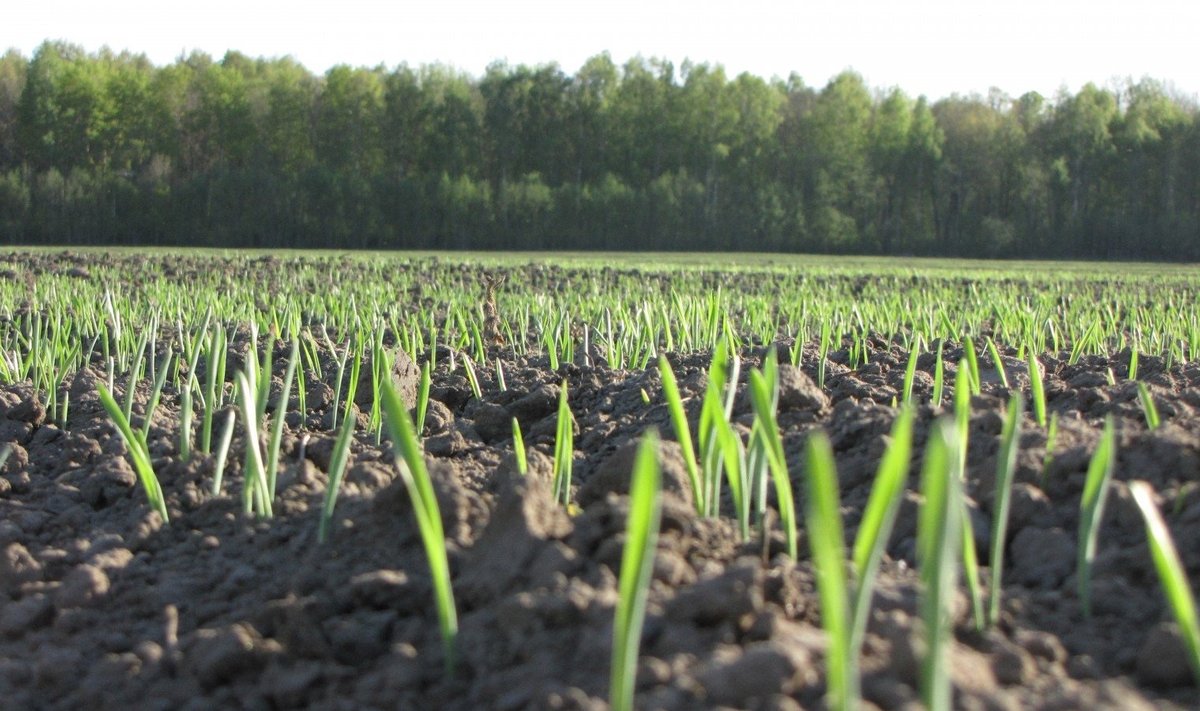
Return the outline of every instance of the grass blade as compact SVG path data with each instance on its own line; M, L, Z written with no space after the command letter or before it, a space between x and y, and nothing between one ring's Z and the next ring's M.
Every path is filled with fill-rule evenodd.
M689 480L694 496L694 502L697 513L703 515L704 509L703 492L698 465L690 432L679 389L671 366L665 355L660 355L659 368L664 395L676 437L682 449Z
M245 455L243 499L243 511L248 514L256 511L261 518L272 516L271 501L267 496L268 483L260 449L258 419L257 394L244 373L239 371L235 377L242 408L245 431Z
M1195 679L1200 685L1200 623L1194 598L1182 563L1169 530L1154 500L1154 493L1150 484L1141 480L1130 482L1130 491L1142 515L1153 562L1169 606L1183 638Z
M950 708L951 694L948 653L952 638L952 605L958 574L959 546L962 540L962 510L961 483L958 471L958 440L953 423L944 419L936 423L926 450L921 479L921 488L924 501L918 515L918 561L922 586L921 608L926 640L926 654L922 663L920 691L923 704L932 711L943 711Z
M981 392L981 378L977 355L972 338L963 338L965 358L968 365L970 377L969 389L972 395L979 395Z
M1032 346L1027 351L1028 372L1030 380L1031 398L1033 402L1035 417L1039 427L1046 428L1046 405L1041 367L1035 355Z
M913 388L917 362L920 352L920 338L917 337L912 344L906 366L903 383L902 396L902 402L907 403L912 402Z
M1077 590L1085 618L1091 618L1090 578L1098 537L1099 529L1115 465L1116 454L1114 425L1111 415L1106 418L1104 430L1099 443L1090 461L1081 502L1081 511L1078 535L1077 562Z
M423 452L413 424L390 379L384 379L382 392L385 421L394 448L398 449L396 463L412 502L415 516L430 567L447 674L453 676L456 665L456 653L455 649L458 626L441 515L433 485L426 467Z
M631 482L629 511L626 529L626 537L618 583L619 595L615 613L609 701L613 711L631 711L633 707L637 659L661 516L661 474L658 462L658 436L653 430L644 436L638 451Z
M943 342L939 339L936 354L936 358L932 398L932 404L935 408L940 407L943 399L944 383L944 367Z
M102 384L97 384L98 395L104 408L116 426L126 445L139 480L152 508L158 512L164 523L169 523L169 517L160 483L152 467L146 441L132 429L128 420L108 389Z
M986 338L987 348L992 359L998 376L1004 388L1009 390L1010 386L1007 376L1005 367L997 348L993 340L990 336Z
M859 685L857 669L857 654L852 646L851 615L845 570L846 559L842 519L839 507L838 481L831 448L827 437L820 432L809 437L806 450L807 511L806 522L811 553L816 572L822 624L828 639L826 658L829 707L842 710L857 709L859 701Z
M419 437L423 434L424 430L430 395L431 381L431 361L427 361L422 368L416 406L416 431Z
M236 416L235 410L230 410L226 418L226 423L219 441L215 456L214 471L214 478L211 492L213 496L218 496L221 490L225 465L232 438Z
M853 605L853 622L851 630L851 647L856 655L860 649L867 625L867 618L877 572L899 509L908 472L911 454L914 411L910 405L901 408L900 413L893 425L890 436L891 441L879 465L873 487L861 520L855 542L852 561L856 579L855 597Z
M573 420L568 401L568 384L565 379L561 384L556 427L556 435L554 453L554 465L553 494L556 501L560 501L564 506L568 506L570 502L570 492L574 451L573 440Z
M517 418L513 416L512 421L513 445L514 453L519 473L523 476L527 474L528 470L527 454L519 422Z
M760 433L766 443L765 452L775 487L780 516L780 521L785 533L789 556L795 559L797 555L797 538L795 505L781 438L771 402L772 388L761 371L751 369L749 380L752 403L759 423Z
M1159 413L1149 390L1144 382L1139 381L1137 385L1139 401L1142 407L1145 420L1149 429L1154 430L1160 426L1161 422Z
M328 537L328 528L331 523L336 502L349 458L349 450L354 428L354 418L343 418L332 452L329 466L328 479L321 515L318 527L318 543L324 543Z
M989 597L987 609L986 622L989 626L995 625L999 616L1001 582L1004 558L1004 546L1007 530L1020 429L1020 417L1023 410L1023 402L1019 393L1015 393L1009 404L1007 414L1001 433L1001 446L998 454L991 536Z

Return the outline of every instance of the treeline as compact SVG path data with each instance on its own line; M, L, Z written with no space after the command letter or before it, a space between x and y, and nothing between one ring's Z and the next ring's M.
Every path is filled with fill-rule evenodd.
M1200 116L1196 106L1149 79L1112 89L1087 85L1076 94L952 97L932 103L897 90L873 91L853 72L842 73L820 89L798 78L768 81L746 73L730 79L720 66L635 59L618 67L606 54L591 58L572 76L556 66L491 66L480 79L440 66L334 69L317 76L290 59L255 60L234 52L217 61L199 52L159 68L140 55L85 52L76 46L46 42L29 59L12 50L0 59L0 240L12 244L146 244L262 247L751 250L991 256L1200 259Z

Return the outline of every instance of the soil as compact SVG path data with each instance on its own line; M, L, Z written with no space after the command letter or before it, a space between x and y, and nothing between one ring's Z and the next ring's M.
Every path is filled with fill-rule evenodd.
M63 383L71 392L68 422L53 425L28 384L0 388L0 441L14 445L0 473L0 707L15 709L135 708L142 709L606 709L613 616L633 447L650 426L663 433L664 509L638 669L638 708L823 708L825 643L804 533L800 561L789 560L781 533L741 541L731 519L696 517L678 445L674 443L657 370L612 370L597 359L551 370L546 357L519 357L498 346L490 355L503 361L507 390L481 366L481 400L443 358L435 372L424 443L442 510L460 622L458 672L445 675L428 571L408 500L388 443L363 432L355 440L329 543L317 544L316 531L332 446L329 382L309 381L308 412L287 411L276 517L259 521L240 512L242 433L236 434L221 495L211 496L212 456L178 456L178 396L168 389L150 427L150 449L168 501L169 525L151 511L116 432L94 394L100 368L85 368ZM1147 478L1159 494L1191 579L1200 581L1200 364L1172 365L1143 356L1140 377L1152 391L1164 424L1151 432L1144 421L1135 386L1122 377L1128 353L1067 364L1065 354L1043 354L1049 409L1059 417L1058 439L1048 459L1046 435L1026 412L1021 434L999 625L975 632L965 595L958 601L952 670L955 709L1196 708L1197 694L1180 637L1170 623L1126 481ZM870 363L850 371L845 350L831 353L824 390L816 386L817 354L806 347L797 368L783 365L779 417L795 491L803 499L803 447L808 431L823 428L835 447L847 533L853 535L893 420L905 364L901 346L872 337ZM917 477L926 434L942 409L925 404L918 409L909 485L880 576L862 659L864 699L880 709L916 708L921 649L914 550ZM1118 466L1096 556L1092 619L1084 619L1075 592L1075 540L1084 475L1106 414L1118 427ZM972 407L967 489L977 548L988 550L995 462L1007 389L989 376ZM552 502L549 477L558 387L565 378L577 427L572 512ZM711 354L670 355L694 422ZM518 418L531 451L529 476L515 473L510 418ZM1028 377L1014 351L1001 350L1011 384L1026 390ZM917 395L929 403L934 362L928 355L918 362ZM743 393L734 409L738 426L747 432L753 415ZM947 399L960 349L946 345ZM401 368L394 377L412 391L416 370ZM745 352L744 374L764 356L757 348ZM288 347L275 344L279 377ZM359 392L364 423L372 394ZM989 356L980 354L984 373L995 373Z

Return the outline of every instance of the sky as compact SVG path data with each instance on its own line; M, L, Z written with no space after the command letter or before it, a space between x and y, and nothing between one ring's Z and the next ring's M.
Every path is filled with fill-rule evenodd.
M318 74L339 63L361 66L444 63L478 76L495 60L534 65L555 62L571 74L589 57L607 51L618 64L638 55L723 65L730 77L744 71L766 78L797 73L808 85L819 87L844 69L855 69L876 89L896 88L935 100L952 94L986 94L993 86L1014 97L1032 90L1052 98L1062 87L1073 92L1089 81L1104 87L1122 79L1149 77L1167 82L1177 93L1194 98L1200 94L1200 3L1195 0L1087 0L847 0L702 2L698 0L428 0L419 3L406 0L210 0L204 3L175 3L168 0L25 0L6 7L0 31L0 48L16 48L28 57L45 39L62 39L94 52L104 46L145 54L157 65L167 64L196 49L219 58L229 49L255 57L291 56Z

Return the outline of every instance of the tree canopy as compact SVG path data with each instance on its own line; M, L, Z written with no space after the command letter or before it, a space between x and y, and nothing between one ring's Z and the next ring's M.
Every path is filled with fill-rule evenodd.
M818 89L795 75L770 81L748 74L729 77L721 65L636 58L618 66L606 53L592 58L571 75L557 65L491 65L477 78L444 66L336 67L316 76L290 58L262 59L231 52L218 60L197 52L160 67L132 53L95 52L47 41L29 59L12 50L0 57L0 239L11 244L170 244L271 247L730 250L987 256L1200 259L1200 110L1153 79L1084 87L1075 94L955 96L932 102L897 88L874 89L849 70Z

